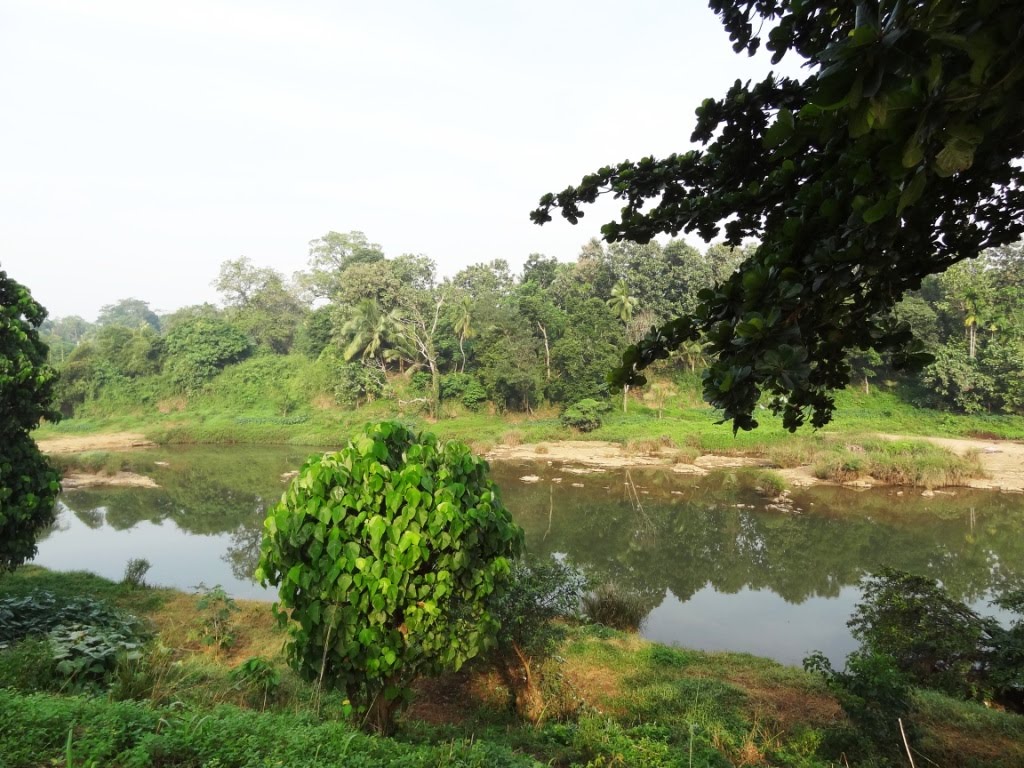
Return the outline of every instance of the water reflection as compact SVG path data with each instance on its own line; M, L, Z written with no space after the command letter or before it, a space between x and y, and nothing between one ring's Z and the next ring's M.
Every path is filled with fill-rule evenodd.
M655 639L698 647L745 650L796 664L809 649L820 648L838 661L854 646L844 625L858 597L855 586L862 575L885 564L942 580L954 596L983 608L994 585L1022 585L1024 561L1024 496L962 491L930 498L888 490L865 492L823 488L793 493L791 509L772 508L753 488L743 473L726 471L702 479L639 471L579 475L554 467L501 465L492 468L508 506L526 531L528 548L538 555L561 554L595 582L610 581L638 593L650 612L644 633ZM159 489L76 490L62 495L59 526L41 543L37 563L61 569L84 568L119 579L129 558L144 557L152 563L149 581L188 589L200 582L221 584L235 596L273 598L250 580L258 558L262 519L286 487L281 474L298 467L308 451L292 448L155 450L153 458L170 464L153 470ZM520 476L539 475L537 483L523 483Z

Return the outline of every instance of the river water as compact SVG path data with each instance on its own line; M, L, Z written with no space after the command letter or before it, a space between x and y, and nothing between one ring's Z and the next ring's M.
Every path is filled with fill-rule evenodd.
M988 614L993 590L1024 583L1024 495L962 490L922 497L919 491L890 489L863 491L826 487L794 491L782 506L759 494L747 472L726 469L702 478L648 470L589 472L545 464L494 464L492 474L517 522L525 529L528 550L535 555L561 557L580 569L593 583L611 582L638 595L649 612L641 632L651 639L700 649L743 651L795 665L812 650L822 650L838 665L856 645L845 626L860 596L858 582L864 575L885 565L940 579L953 596ZM265 509L280 499L288 472L298 468L310 450L287 447L156 448L136 455L161 487L84 489L62 494L56 526L40 542L36 563L58 570L85 569L119 580L129 558L146 558L152 565L147 582L184 589L219 584L235 597L273 600L275 595L252 581Z

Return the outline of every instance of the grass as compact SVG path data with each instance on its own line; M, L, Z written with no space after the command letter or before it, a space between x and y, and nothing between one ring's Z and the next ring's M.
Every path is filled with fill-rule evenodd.
M603 440L621 444L626 455L658 457L667 463L692 463L705 454L753 458L767 468L781 469L810 465L815 475L830 481L847 482L870 477L881 483L929 488L963 484L982 473L976 457L959 457L923 442L885 441L875 437L880 433L958 437L981 435L1024 440L1024 416L963 416L916 408L899 399L897 392L878 388L869 396L856 389L838 393L835 421L817 432L805 429L791 435L768 411L759 412L759 429L734 435L728 425L716 425L717 414L698 400L696 386L679 386L679 393L663 410L664 419L637 399L626 414L616 409L604 417L604 425L591 433L579 434L561 425L555 407L538 408L533 414L499 414L455 408L441 409L452 418L428 419L419 407L403 411L399 400L380 399L356 409L346 409L317 398L285 416L248 388L234 401L229 380L188 402L183 410L95 403L86 408L86 416L43 427L35 433L37 438L115 431L141 432L155 442L169 444L283 444L335 448L367 421L394 417L448 439L463 439L479 454L499 447L567 440ZM128 454L113 452L54 458L62 469L113 473L127 468L146 473Z
M509 714L507 695L491 668L479 665L416 686L415 700L394 738L368 737L340 718L340 695L330 693L318 702L310 686L293 674L281 660L282 633L266 604L239 601L234 644L220 653L188 637L197 613L197 596L163 589L130 589L86 573L61 574L27 566L0 580L0 594L21 594L41 587L67 597L91 595L146 617L156 634L142 663L120 667L107 695L86 697L27 690L46 683L45 675L17 674L0 662L0 687L15 685L0 696L0 763L7 768L34 768L39 765L176 766L381 766L672 766L766 765L817 768L838 764L839 756L822 753L829 730L845 722L841 710L818 677L747 654L712 653L662 646L600 625L569 626L555 660L561 694L571 707L556 702L539 726L522 725ZM1024 757L1024 719L923 692L916 696L913 717L923 736L915 747L921 756L942 765L1017 766ZM271 694L235 670L255 656L280 679ZM23 664L44 664L45 648L28 646L20 652ZM849 754L849 764L868 764L862 755Z
M929 488L966 485L970 479L984 476L977 454L959 456L925 441L868 439L854 444L836 441L813 459L813 472L817 478L838 482L850 482L868 476L884 484Z

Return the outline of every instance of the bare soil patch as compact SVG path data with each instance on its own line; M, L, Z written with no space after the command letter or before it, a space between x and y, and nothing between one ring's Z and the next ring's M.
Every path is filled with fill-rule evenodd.
M89 435L64 436L44 439L37 442L42 453L53 454L64 454L81 453L95 451L120 451L148 447L152 447L156 444L149 440L142 433L122 432Z
M70 472L64 475L62 482L63 490L70 490L93 487L110 486L126 487L155 488L160 486L150 477L130 472L121 471L112 475L80 472Z
M702 475L720 468L769 466L766 461L758 458L737 456L702 455L688 463L676 462L677 451L667 448L651 453L631 453L620 444L604 441L581 441L577 440L494 446L485 454L490 461L518 461L545 462L551 465L561 465L567 469L577 467L594 471L640 467L661 467L677 473ZM925 440L959 455L976 452L986 477L973 479L966 484L971 488L1015 492L1024 492L1024 443L1004 440L929 437L881 434L880 438L896 440ZM801 487L830 483L814 476L810 465L779 470L791 486ZM857 489L884 484L871 478L864 478L844 485Z

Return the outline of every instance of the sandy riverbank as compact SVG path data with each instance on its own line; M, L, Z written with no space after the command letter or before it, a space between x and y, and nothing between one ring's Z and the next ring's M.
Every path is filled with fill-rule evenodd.
M708 455L698 457L691 463L675 462L675 450L668 448L656 453L640 455L626 452L620 444L602 441L553 441L515 446L497 446L487 453L487 458L492 461L539 461L565 465L604 469L643 467L661 467L677 473L702 474L725 467L762 466L764 462L756 458ZM986 477L969 481L968 487L1024 493L1024 443L1009 441L906 436L884 434L878 436L888 439L912 439L925 440L960 455L976 451ZM57 454L127 450L154 446L143 434L126 432L48 438L38 443L44 453ZM107 484L144 486L154 481L142 476L123 473L110 477L70 473L64 480L65 488L82 487L87 484ZM822 483L807 466L779 471L795 487ZM858 481L859 485L871 485L870 481Z

